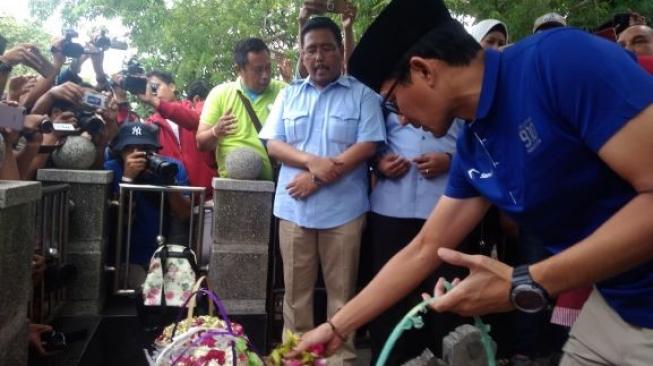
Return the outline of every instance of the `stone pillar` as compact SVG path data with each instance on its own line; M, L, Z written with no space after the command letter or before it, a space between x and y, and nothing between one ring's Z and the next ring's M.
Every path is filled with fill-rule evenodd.
M479 329L469 324L465 324L458 327L443 338L443 358L447 366L484 366L488 365L488 361L481 338L481 334ZM496 354L496 343L492 342L494 354Z
M257 181L214 178L213 182L214 194L214 239L209 270L209 279L213 288L224 302L229 314L240 315L266 315L266 305L269 243L274 183L269 181Z
M75 266L78 272L77 278L69 289L67 302L62 309L62 315L98 315L102 310L106 295L106 277L104 273L104 264L108 248L108 200L114 172L108 171L76 170L42 169L37 172L37 179L45 183L66 183L70 185L69 198L73 201L74 205L69 218L69 238L65 261Z
M36 205L41 197L41 184L37 182L15 181L0 181L0 366L27 365L28 336L27 317L27 305L32 293L31 270L31 262L35 244L35 233Z

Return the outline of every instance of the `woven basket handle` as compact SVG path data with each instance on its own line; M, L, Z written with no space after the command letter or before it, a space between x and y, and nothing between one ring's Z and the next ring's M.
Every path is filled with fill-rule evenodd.
M198 291L201 287L202 283L205 282L207 287L205 288L210 289L210 285L206 276L201 276L195 283L192 288L191 293L187 306L188 311L187 314L187 319L189 320L193 318L195 309L197 305L197 297L200 292ZM215 315L215 306L210 298L208 302L209 304L208 315L213 316Z

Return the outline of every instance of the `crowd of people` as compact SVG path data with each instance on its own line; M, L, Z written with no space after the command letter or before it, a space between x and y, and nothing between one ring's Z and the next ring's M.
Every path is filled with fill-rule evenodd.
M4 110L20 110L25 120L20 129L2 121L0 180L32 180L41 167L67 167L54 156L69 144L91 145L88 168L114 171L113 193L117 195L120 183L204 186L210 199L212 177L230 177L226 162L230 153L246 147L262 162L257 179L276 181L274 207L284 274L283 329L303 335L299 349L326 342L331 365L355 365L354 332L367 322L374 361L391 331L406 311L426 297L439 296L423 328L405 333L388 362L396 366L419 355L426 347L439 355L442 337L469 316L518 309L518 314L546 312L555 305L551 322L571 328L561 365L653 364L653 235L648 210L652 199L653 77L653 30L639 14L620 14L593 33L568 26L564 17L552 12L534 20L533 35L511 44L508 24L496 19L479 20L467 33L439 0L394 0L382 11L354 48L352 26L357 12L351 3L341 15L343 29L317 3L307 2L300 11L300 61L293 72L286 65L275 79L269 47L260 38L246 38L234 45L234 57L238 78L213 87L199 79L181 90L170 73L156 70L105 75L101 51L67 61L64 39L54 42L49 58L31 44L13 45L0 58L0 85ZM142 193L134 199L138 221L132 234L130 285L141 285L157 243L159 200ZM506 324L526 346L509 354L513 365L528 365L538 353L531 336L542 324L518 315ZM167 195L165 237L183 235L189 214L190 198L178 193ZM327 295L327 323L316 325L313 316L315 284L321 268ZM81 64L89 58L94 66L96 84L85 83L78 75ZM129 93L155 112L145 119L132 110ZM356 295L360 267L377 277ZM14 65L29 66L37 75L11 76ZM34 323L32 341L41 353L38 334L51 329ZM42 258L34 257L35 279L42 270ZM453 290L445 291L443 278L453 281Z

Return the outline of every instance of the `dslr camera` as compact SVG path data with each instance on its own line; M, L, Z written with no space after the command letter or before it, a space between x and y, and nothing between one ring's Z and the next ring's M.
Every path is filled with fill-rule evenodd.
M147 163L147 170L151 173L162 178L166 183L175 183L175 178L178 172L178 166L175 164L167 161L163 159L161 155L149 151L146 155Z

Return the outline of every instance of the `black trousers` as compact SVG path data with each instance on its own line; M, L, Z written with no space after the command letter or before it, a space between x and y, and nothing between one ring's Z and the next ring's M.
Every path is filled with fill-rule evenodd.
M396 218L370 213L368 217L368 222L364 248L361 254L361 262L365 262L373 275L379 272L382 267L398 252L414 238L424 224L425 220ZM440 356L442 349L442 338L457 327L469 320L453 314L439 314L433 311L429 311L422 315L425 325L420 329L413 329L405 331L396 344L388 360L387 365L398 365L419 355L428 347L436 356ZM394 306L369 323L368 329L371 337L372 365L376 361L386 340L396 325L409 310L422 301L421 292L432 293L437 278L444 277L450 280L456 277L464 277L467 273L466 269L443 264L419 286ZM476 238L469 238L458 249L467 252L474 251ZM405 269L410 272L410 267Z

